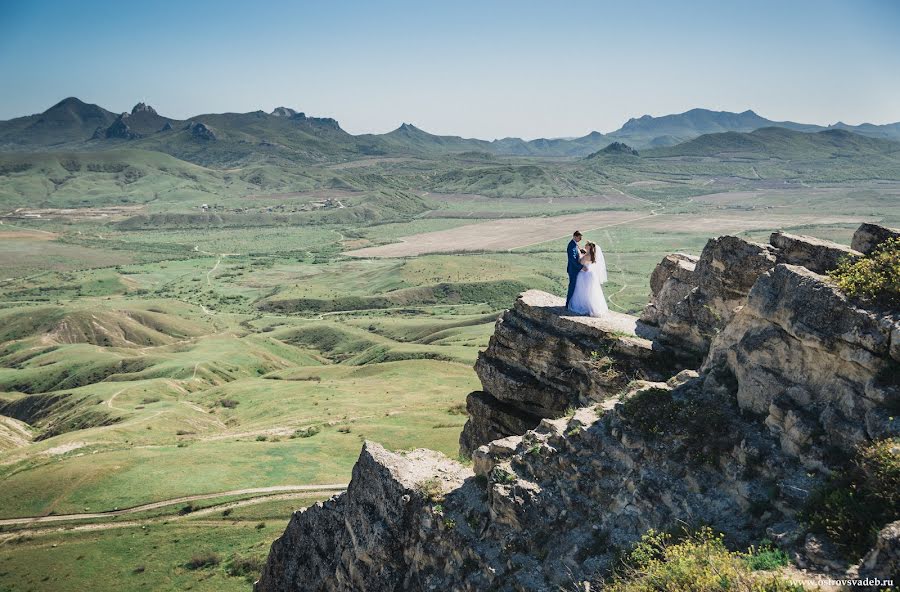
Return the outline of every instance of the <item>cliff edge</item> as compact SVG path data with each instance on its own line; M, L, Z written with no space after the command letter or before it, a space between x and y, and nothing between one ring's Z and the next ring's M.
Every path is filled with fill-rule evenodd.
M427 450L395 454L367 441L346 493L294 514L284 534L273 546L255 591L423 590L512 591L584 589L608 576L618 557L650 529L708 526L724 534L727 544L740 549L766 538L789 554L797 565L815 572L888 578L900 571L900 516L885 513L871 548L858 555L809 525L808 513L816 508L819 492L829 491L856 463L861 450L877 450L880 459L900 459L900 313L850 300L824 275L842 260L863 257L895 231L864 224L852 242L863 251L807 237L775 232L767 245L728 236L710 240L700 256L667 255L651 276L651 300L639 319L618 314L601 320L569 316L552 295L529 290L498 321L494 335L475 366L483 388L468 397L469 420L461 437L461 450L472 455L472 468Z

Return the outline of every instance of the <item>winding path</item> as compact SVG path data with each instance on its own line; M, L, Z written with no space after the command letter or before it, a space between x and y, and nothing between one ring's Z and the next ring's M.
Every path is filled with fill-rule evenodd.
M173 498L118 510L90 513L66 514L43 516L0 519L0 526L10 525L33 524L74 520L91 520L137 513L188 502L227 496L246 495L264 495L282 492L332 492L342 491L347 488L347 484L322 484L318 485L293 485L243 489Z

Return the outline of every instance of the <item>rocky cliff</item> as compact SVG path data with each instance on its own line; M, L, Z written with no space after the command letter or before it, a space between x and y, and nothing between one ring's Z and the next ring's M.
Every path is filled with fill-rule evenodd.
M709 241L699 258L677 254L666 257L651 276L651 301L639 319L619 314L599 319L568 316L555 296L527 291L498 321L495 334L475 365L483 390L468 395L469 420L461 437L461 450L472 454L472 468L426 450L397 454L366 442L346 493L294 514L283 536L275 543L256 588L258 592L308 590L559 590L603 580L620 554L650 529L707 525L725 535L727 543L740 549L767 537L790 553L797 565L811 570L887 577L899 571L900 536L896 515L884 514L883 529L861 562L821 532L812 532L804 515L816 498L853 464L851 458L867 446L880 446L882 457L900 459L900 384L900 314L851 301L822 275L844 257L861 257L892 231L864 225L852 242L863 252L806 237L775 233L767 246L728 236Z

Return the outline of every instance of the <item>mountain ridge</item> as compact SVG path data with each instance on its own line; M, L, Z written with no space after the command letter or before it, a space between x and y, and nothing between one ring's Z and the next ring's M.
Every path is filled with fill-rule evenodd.
M514 137L490 140L433 134L407 122L387 133L354 135L342 129L336 119L310 116L293 108L281 106L268 113L260 110L244 113L203 113L181 120L160 115L152 106L139 102L131 111L118 114L70 96L40 113L0 122L0 151L75 149L101 150L128 142L136 148L159 151L206 166L213 166L258 160L319 162L362 155L391 155L430 156L467 152L484 152L500 156L584 158L618 141L638 150L670 148L709 134L730 133L750 133L760 129L775 127L805 133L839 130L882 140L900 141L900 124L850 126L841 122L829 126L770 120L749 109L739 113L696 108L682 113L656 117L649 115L629 119L619 129L607 134L596 131L574 138L538 138L530 140Z

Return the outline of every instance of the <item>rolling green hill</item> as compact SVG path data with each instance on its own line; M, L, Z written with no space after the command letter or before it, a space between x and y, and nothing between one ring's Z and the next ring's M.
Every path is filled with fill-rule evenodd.
M116 117L114 114L96 105L86 103L74 97L68 97L42 113L0 122L0 150L17 150L52 147L69 143L86 141L112 124Z
M149 202L163 197L180 201L194 199L207 201L217 192L247 192L253 188L253 184L242 179L242 175L234 174L230 175L181 160L157 151L116 148L102 151L12 153L0 154L0 203L4 207L63 207L117 205Z
M885 157L900 160L900 143L862 136L845 130L832 129L813 133L799 132L777 127L767 127L749 133L731 132L704 135L673 147L654 150L646 154L653 156L698 156L726 158L776 158L786 160L806 160L811 161L832 158L864 158Z

